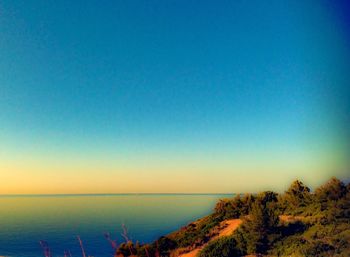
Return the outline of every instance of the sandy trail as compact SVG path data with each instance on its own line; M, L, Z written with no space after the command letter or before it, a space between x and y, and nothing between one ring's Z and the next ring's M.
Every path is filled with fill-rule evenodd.
M216 239L220 237L227 236L231 235L239 226L242 222L242 220L240 219L230 219L232 220L227 220L222 222L221 225L223 228L219 233L218 235L210 239L209 242ZM196 256L202 248L206 246L206 244L203 245L203 246L196 248L189 252L181 254L177 257L196 257Z
M197 248L193 250L187 253L185 253L178 256L180 257L195 257L199 252L202 248Z
M286 222L290 222L301 221L305 218L303 216L299 216L285 215L280 215L279 217L281 221Z
M226 227L220 231L219 236L220 237L224 236L228 236L232 234L239 226L242 222L242 220L240 219L230 219L232 220L228 220L224 221L226 225Z

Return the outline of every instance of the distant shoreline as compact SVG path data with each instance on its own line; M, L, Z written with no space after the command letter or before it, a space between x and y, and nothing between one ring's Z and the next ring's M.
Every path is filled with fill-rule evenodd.
M220 195L224 196L228 196L237 195L236 193L99 193L95 194L94 193L90 194L8 194L0 195L0 198L11 197L73 197L80 196L84 197L91 196L206 196L210 196L211 195L216 196Z

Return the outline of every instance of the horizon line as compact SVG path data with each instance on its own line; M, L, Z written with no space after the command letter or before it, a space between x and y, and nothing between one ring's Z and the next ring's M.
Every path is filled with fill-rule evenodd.
M0 194L0 197L41 197L39 196L45 197L66 196L123 196L152 195L234 195L238 193L60 193L58 194Z

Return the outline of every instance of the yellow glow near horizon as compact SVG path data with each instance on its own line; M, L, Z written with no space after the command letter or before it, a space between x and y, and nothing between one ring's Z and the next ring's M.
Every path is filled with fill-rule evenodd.
M88 193L214 193L253 192L266 189L275 190L284 190L293 179L300 179L312 187L317 186L333 175L345 176L343 163L334 155L316 156L312 158L303 156L292 158L276 154L268 157L234 158L182 158L166 159L156 158L133 160L134 161L89 159L72 161L42 160L36 160L24 158L20 161L2 159L0 163L0 179L2 183L0 194L56 194L69 193L73 194Z

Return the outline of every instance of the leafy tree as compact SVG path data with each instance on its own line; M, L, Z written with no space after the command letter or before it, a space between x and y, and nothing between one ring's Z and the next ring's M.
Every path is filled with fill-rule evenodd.
M346 193L346 187L343 182L342 182L338 179L334 177L333 176L330 180L323 185L316 189L315 194L317 200L321 202L334 201L338 200L343 197Z
M272 191L264 191L266 192L259 193L256 198L257 202L265 206L269 203L276 203L278 200L278 194Z
M241 211L241 215L248 215L252 208L252 206L254 202L256 197L254 195L250 194L245 194L241 199L242 204Z
M300 181L296 179L291 185L287 191L285 192L284 197L290 207L293 208L305 207L306 206L310 203L311 199L310 193L310 189L306 186Z
M275 231L278 223L277 204L277 194L271 191L267 191L262 193L258 195L252 206L251 212L243 224L238 230L236 234L237 246L240 249L246 249L247 253L251 254L260 253L265 253L270 245L270 237Z
M239 218L241 214L242 202L239 194L235 198L231 199L223 199L218 202L215 207L215 213L220 217L223 219L238 218Z

